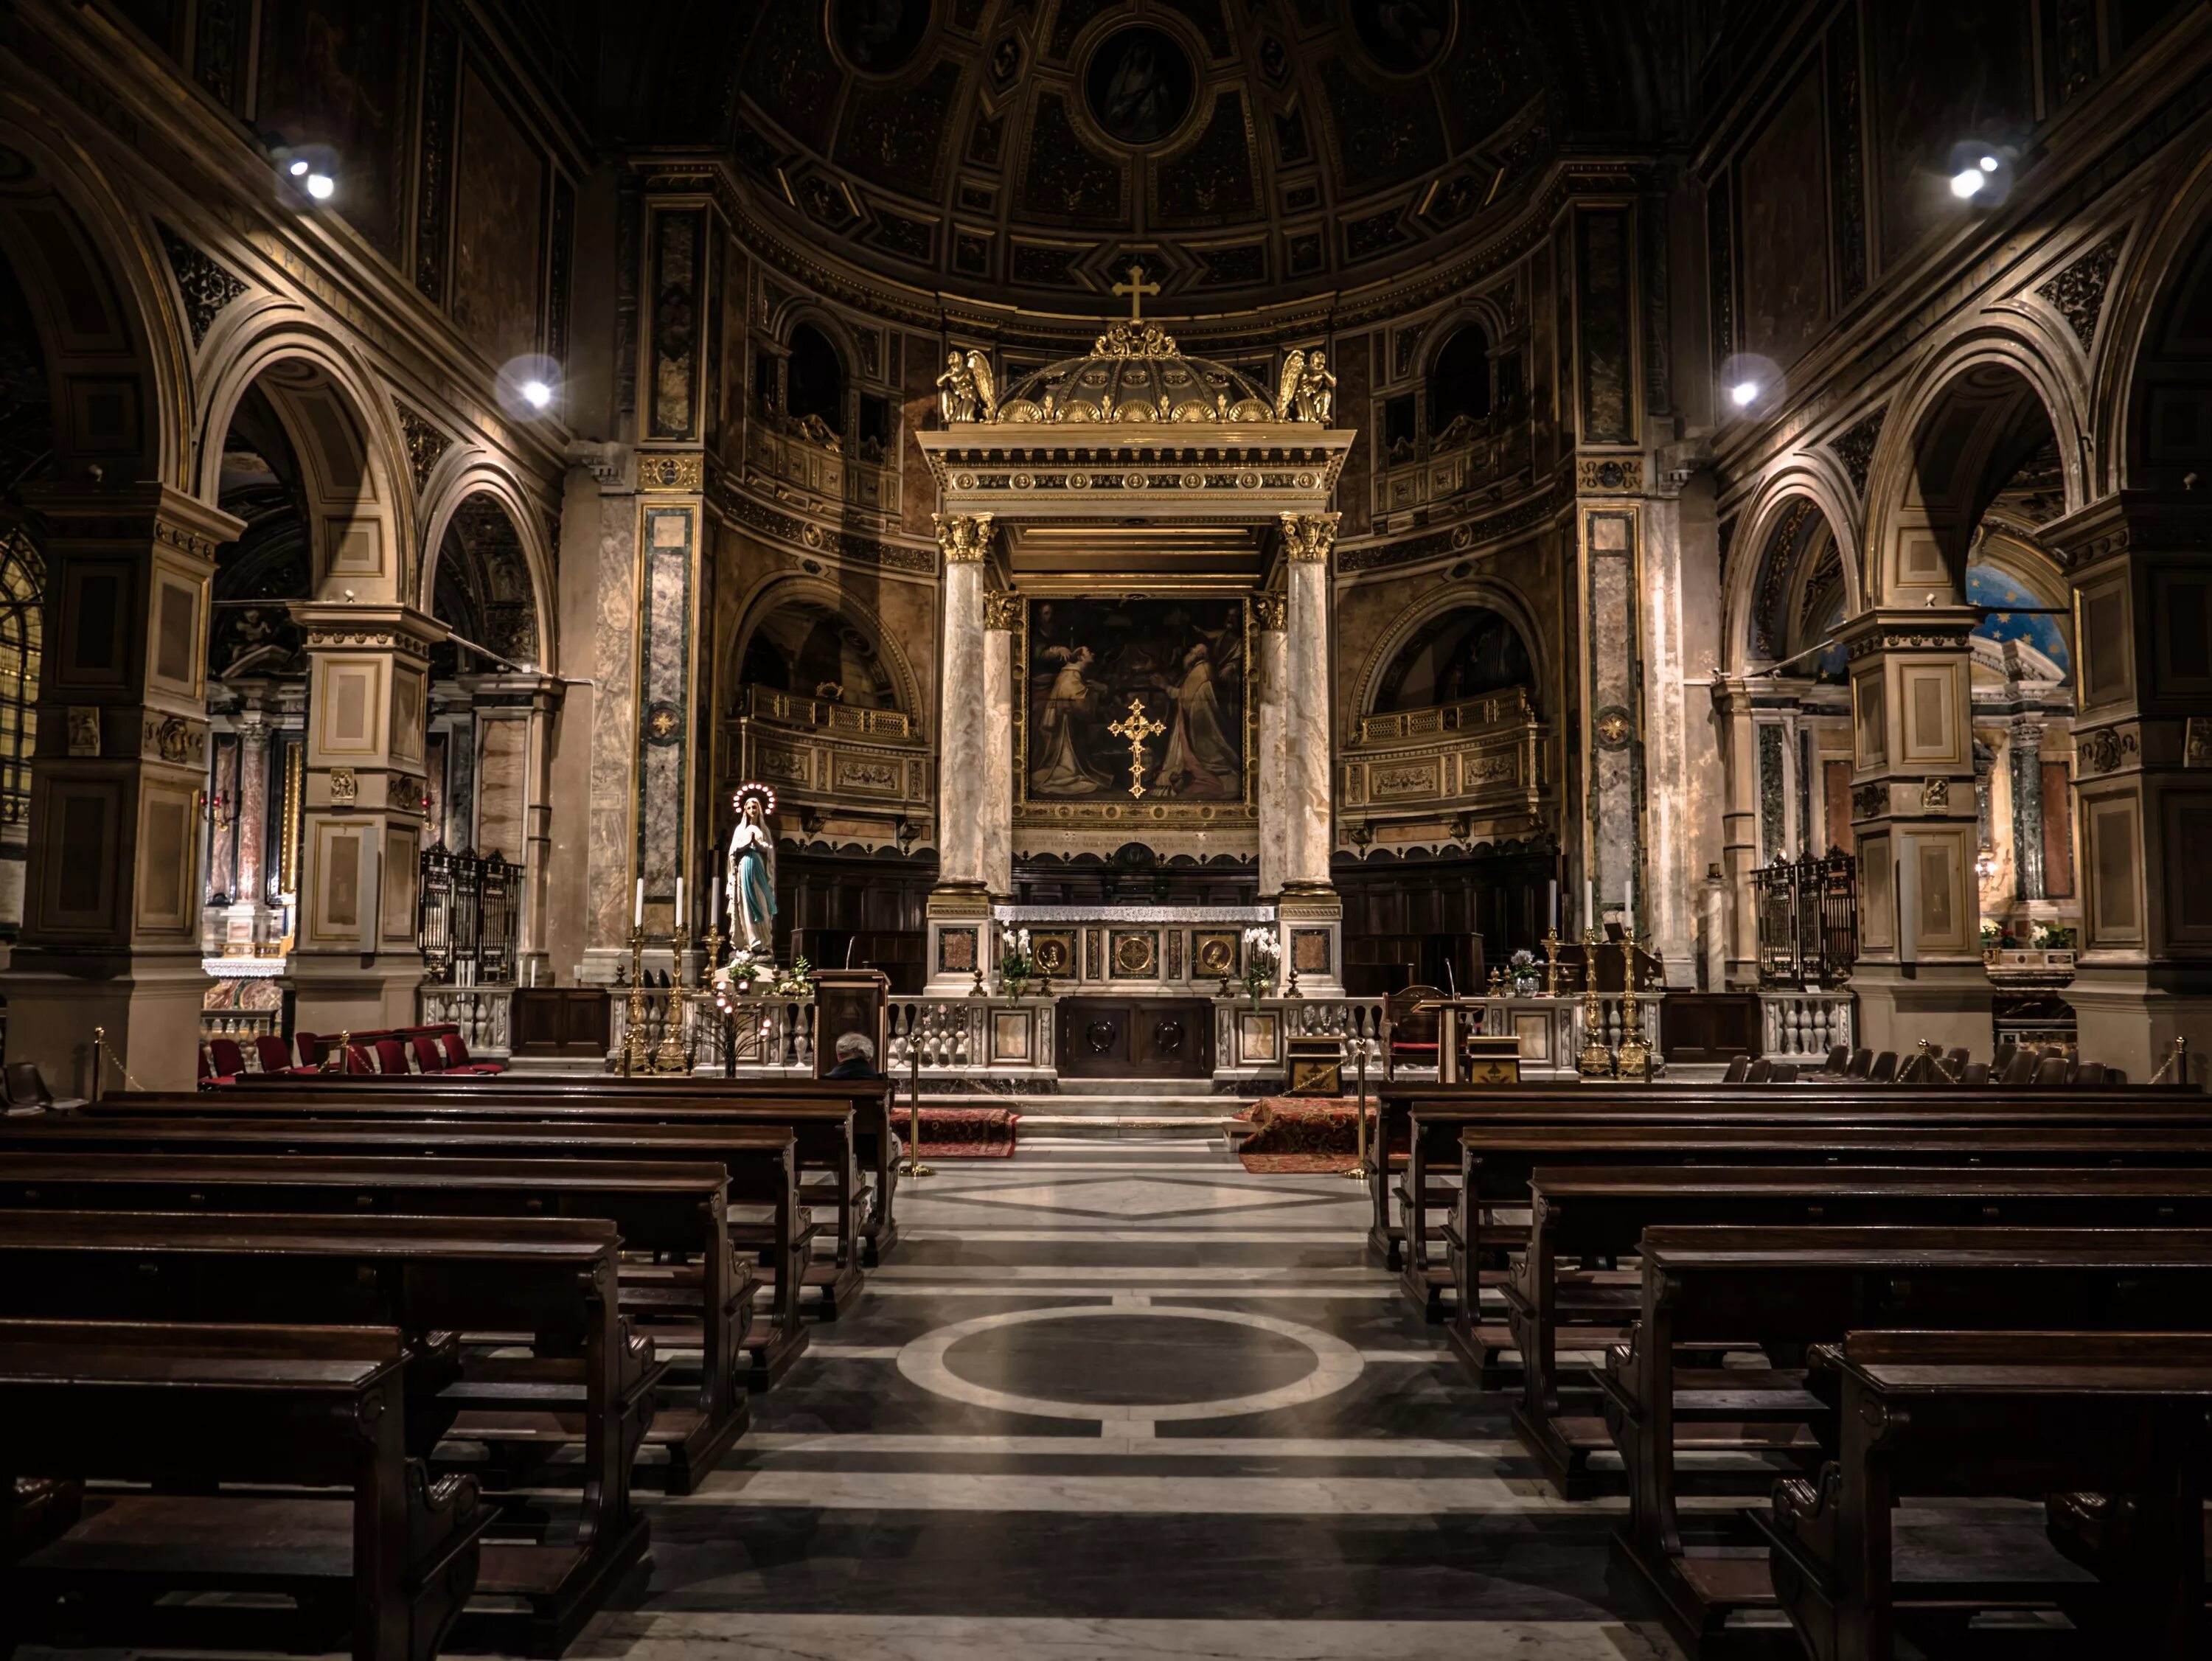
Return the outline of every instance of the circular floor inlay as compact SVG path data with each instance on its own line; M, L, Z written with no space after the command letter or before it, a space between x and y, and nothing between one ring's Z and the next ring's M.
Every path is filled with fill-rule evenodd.
M992 1314L934 1331L902 1349L897 1363L905 1378L938 1394L998 1410L1048 1417L1102 1420L1180 1420L1224 1417L1297 1405L1330 1395L1357 1379L1364 1366L1356 1350L1323 1332L1273 1317L1220 1310L1174 1306L1072 1306Z

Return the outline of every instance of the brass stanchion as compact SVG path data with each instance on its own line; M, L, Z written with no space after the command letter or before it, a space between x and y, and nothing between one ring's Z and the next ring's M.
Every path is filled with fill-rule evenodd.
M1584 931L1583 996L1585 1036L1577 1057L1577 1070L1583 1077L1612 1077L1614 1069L1614 1057L1604 1040L1604 1013L1595 975L1597 955L1602 943L1599 930L1593 924Z
M1637 986L1636 944L1632 926L1625 928L1622 942L1624 962L1623 1034L1615 1058L1616 1075L1624 1079L1649 1080L1651 1074L1651 1049L1641 1034L1640 1002Z
M909 1137L907 1158L896 1168L902 1178L918 1179L934 1175L933 1168L922 1162L920 1153L921 1143L920 1051L911 1023L908 1033L910 1094ZM918 1019L918 1013L910 1021Z
M1364 1009L1357 1009L1355 1024L1357 1051L1357 1091L1355 1125L1356 1143L1356 1162L1346 1174L1353 1180L1364 1183L1372 1180L1374 1170L1368 1159L1366 1131L1367 1068L1367 1046Z
M89 1100L95 1103L100 1100L104 1077L106 1044L104 1026L95 1026L93 1050L93 1066Z

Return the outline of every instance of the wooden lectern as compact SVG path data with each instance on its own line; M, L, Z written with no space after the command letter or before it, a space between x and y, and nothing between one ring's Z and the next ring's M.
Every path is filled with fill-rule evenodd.
M1414 1006L1416 1012L1434 1011L1437 1019L1437 1081L1439 1084L1508 1084L1520 1082L1518 1034L1485 1036L1477 1030L1462 1032L1462 1021L1471 1021L1479 1029L1484 1009L1482 1000L1445 997L1425 1001Z
M816 970L815 973L814 1076L823 1077L836 1064L835 1043L844 1033L859 1032L868 1037L875 1046L875 1070L887 1076L889 977L878 969Z

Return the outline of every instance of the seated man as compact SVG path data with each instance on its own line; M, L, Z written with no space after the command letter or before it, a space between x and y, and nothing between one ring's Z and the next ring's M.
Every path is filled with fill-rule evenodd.
M840 1034L835 1044L836 1064L824 1076L830 1079L875 1079L882 1076L874 1065L875 1045L868 1036L856 1030Z

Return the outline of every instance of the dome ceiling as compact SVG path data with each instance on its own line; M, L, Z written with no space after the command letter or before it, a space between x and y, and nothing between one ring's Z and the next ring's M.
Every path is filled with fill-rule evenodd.
M884 276L917 287L1048 308L1051 296L1107 295L1133 255L1176 311L1258 303L1379 278L1427 261L1504 215L1553 153L1563 100L1572 109L1594 86L1582 67L1561 88L1547 41L1512 0L1478 5L1440 0L779 0L758 9L742 48L731 148L774 217ZM1572 17L1579 0L1554 0L1549 12Z

